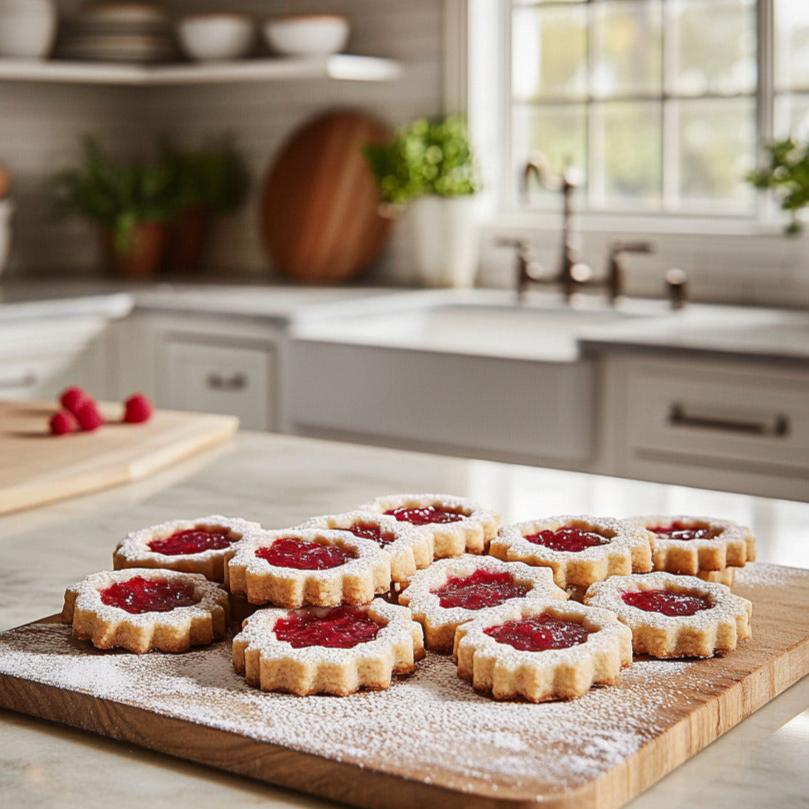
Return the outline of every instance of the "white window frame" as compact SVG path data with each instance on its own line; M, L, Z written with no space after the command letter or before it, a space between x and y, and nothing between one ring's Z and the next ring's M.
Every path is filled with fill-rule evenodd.
M480 203L484 223L496 229L552 229L558 227L558 214L551 211L519 207L513 198L511 139L511 66L510 39L511 3L506 0L445 0L445 107L447 112L468 115L472 138L479 156L485 189ZM580 230L606 232L631 230L638 233L661 234L774 235L782 232L785 217L775 206L770 194L758 192L753 213L705 213L697 216L673 211L605 211L585 210L581 198L574 198L574 205L579 211L577 223ZM757 52L756 129L758 149L773 138L775 93L773 44L774 36L774 0L757 0ZM495 95L498 107L496 115L491 115L491 98Z

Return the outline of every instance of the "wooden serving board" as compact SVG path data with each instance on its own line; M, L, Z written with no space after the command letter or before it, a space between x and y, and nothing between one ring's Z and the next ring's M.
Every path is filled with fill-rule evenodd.
M701 661L637 661L624 672L621 685L594 690L577 701L541 704L497 703L477 694L456 677L451 659L430 654L413 676L385 691L342 698L264 694L251 688L231 670L229 641L183 655L103 653L75 640L53 618L0 634L0 707L52 720L211 766L357 806L411 809L413 805L460 807L563 807L573 809L615 809L630 800L809 672L809 571L759 564L743 570L737 591L754 602L753 638L727 657Z
M121 405L100 404L108 423L96 432L53 437L48 433L48 419L55 409L53 403L0 402L0 515L142 479L195 453L224 441L234 434L238 427L238 419L228 416L159 411L146 424L134 425L120 423Z

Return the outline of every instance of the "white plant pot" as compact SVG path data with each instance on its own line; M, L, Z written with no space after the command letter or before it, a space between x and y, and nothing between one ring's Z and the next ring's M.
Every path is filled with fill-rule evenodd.
M464 288L473 286L477 271L478 259L478 235L475 224L475 198L471 195L444 198L435 196L421 197L409 205L409 214L414 237L415 258L420 279L426 286Z
M0 200L0 273L1 275L6 265L11 245L11 228L12 216L14 208L10 200Z
M0 57L41 59L46 57L52 48L56 33L58 17L53 0L0 0Z

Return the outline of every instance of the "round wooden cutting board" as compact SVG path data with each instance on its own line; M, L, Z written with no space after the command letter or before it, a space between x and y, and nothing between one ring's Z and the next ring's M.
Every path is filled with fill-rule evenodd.
M377 186L362 151L365 144L383 142L390 138L390 131L386 126L372 118L356 112L337 111L322 115L306 123L291 136L281 149L265 179L260 213L263 244L274 264L283 274L303 283L337 283L354 277L369 265L383 247L392 223L379 215Z

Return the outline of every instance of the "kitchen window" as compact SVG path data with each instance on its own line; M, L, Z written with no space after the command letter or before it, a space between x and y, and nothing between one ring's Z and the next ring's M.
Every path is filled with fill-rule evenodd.
M543 152L557 171L568 163L582 170L582 186L577 195L577 207L595 213L714 217L764 218L767 205L744 181L762 143L786 134L809 136L809 2L805 0L511 0L497 4L500 17L495 21L484 0L470 4L470 53L478 54L486 36L505 101L496 113L475 97L475 77L482 78L483 67L469 63L470 114L498 119L500 209L504 210L549 209L558 203L554 194L534 188L526 199L518 190L519 171L533 151ZM471 123L493 143L492 123Z

